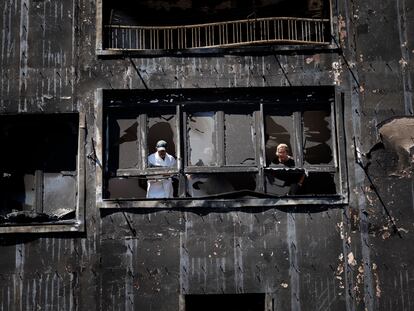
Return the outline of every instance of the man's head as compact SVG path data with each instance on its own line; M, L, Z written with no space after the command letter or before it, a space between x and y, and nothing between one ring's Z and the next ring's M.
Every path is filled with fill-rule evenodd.
M279 161L282 162L286 162L289 158L289 147L285 144L281 143L283 144L279 144L276 149L276 156L277 156Z
M164 159L166 154L167 142L163 140L159 140L156 145L156 149L159 155L162 159Z

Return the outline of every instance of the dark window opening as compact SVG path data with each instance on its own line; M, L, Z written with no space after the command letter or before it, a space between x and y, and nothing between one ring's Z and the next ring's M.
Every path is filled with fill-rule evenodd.
M192 0L174 1L161 0L159 1L136 1L132 2L127 0L108 0L104 2L104 20L111 24L126 25L159 26L176 25L189 24L196 24L227 21L228 20L240 20L250 18L270 17L275 16L295 17L318 18L329 18L329 1L323 0L294 0L293 2L288 0L272 0L268 1L246 0L238 0L228 1L222 0L210 1L196 1Z
M104 32L103 42L106 49L119 50L177 50L212 47L233 47L260 44L323 44L330 43L330 0L281 0L259 1L255 0L213 1L195 1L191 0L175 1L162 0L158 1L152 1L102 0L103 5L102 20Z
M226 195L236 195L239 197L244 195L244 193L237 194L238 192L242 192L248 190L253 192L256 191L257 186L256 179L256 174L244 173L224 173L220 174L187 174L187 196L192 197L205 197L217 195L225 196Z
M146 197L147 185L146 178L130 177L115 177L109 179L107 185L107 190L105 196L109 199L141 199Z
M218 90L206 92L199 90L180 90L181 94L169 94L167 90L161 91L155 97L141 91L122 94L114 91L104 97L103 124L104 170L103 199L137 200L148 199L234 198L245 199L249 198L329 196L341 194L342 180L339 173L335 128L333 88L295 88L295 92L286 93L280 89L275 89L273 94L251 88L249 95L239 95L247 90ZM160 139L166 142L166 152L175 160L169 164L149 165L149 156L159 154L155 146ZM27 177L28 186L32 179ZM106 109L106 103L111 103Z
M0 156L0 223L13 223L17 221L25 222L59 220L67 217L74 218L74 213L76 209L78 136L79 123L78 116L73 114L60 114L58 115L13 115L0 117L0 142L2 149Z
M177 125L177 121L176 116L174 111L171 111L170 114L158 113L157 114L153 113L148 114L148 122L147 126L148 130L147 139L147 149L150 151L155 152L155 146L158 141L163 140L167 142L168 148L168 153L176 158L176 149L178 138L177 136L178 134L176 129Z
M266 162L268 166L270 165L272 160L275 156L275 151L278 144L286 144L291 152L293 153L294 141L293 143L294 135L293 114L290 112L279 111L278 113L273 112L266 115L265 122L265 139L266 143L265 147L266 153Z
M333 160L332 143L332 138L331 117L329 109L319 111L306 111L303 113L304 147L304 159L306 164L331 164Z
M218 311L226 311L230 310L245 311L265 311L265 294L213 294L211 295L185 295L185 311L209 311L213 310Z

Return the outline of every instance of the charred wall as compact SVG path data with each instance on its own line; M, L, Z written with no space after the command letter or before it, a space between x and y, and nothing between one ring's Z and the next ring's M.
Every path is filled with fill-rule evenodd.
M386 1L342 1L333 7L339 37L331 49L265 50L260 53L218 53L207 55L180 55L142 58L131 56L104 58L95 54L97 1L5 0L0 3L0 84L0 113L5 114L55 113L82 112L87 116L86 157L85 231L77 233L11 234L0 236L0 307L5 310L42 309L67 310L111 310L179 310L183 294L204 294L266 293L273 302L274 310L410 310L414 304L412 243L414 193L411 163L403 167L399 163L399 151L387 146L372 148L382 140L377 124L399 115L412 117L413 41L413 4L406 0ZM96 89L153 89L316 86L335 86L343 94L349 194L349 204L342 206L307 206L225 209L98 209L96 202L96 168L100 160L95 157L96 110Z

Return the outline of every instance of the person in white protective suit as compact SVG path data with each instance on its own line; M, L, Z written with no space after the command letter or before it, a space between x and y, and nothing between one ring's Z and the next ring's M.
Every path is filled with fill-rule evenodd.
M172 180L169 176L164 178L147 179L147 198L173 198L173 191ZM167 144L164 140L159 140L156 145L156 152L148 156L148 167L173 167L177 164L175 158L166 152Z

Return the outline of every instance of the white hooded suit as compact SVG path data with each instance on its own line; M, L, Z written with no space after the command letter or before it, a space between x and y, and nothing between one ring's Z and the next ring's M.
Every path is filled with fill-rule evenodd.
M162 178L158 179L148 179L147 184L147 198L172 198L173 194L172 179L170 178ZM163 159L159 156L158 151L148 156L148 166L151 167L168 167L168 168L176 166L176 161L174 157L167 153L166 154L165 159Z

